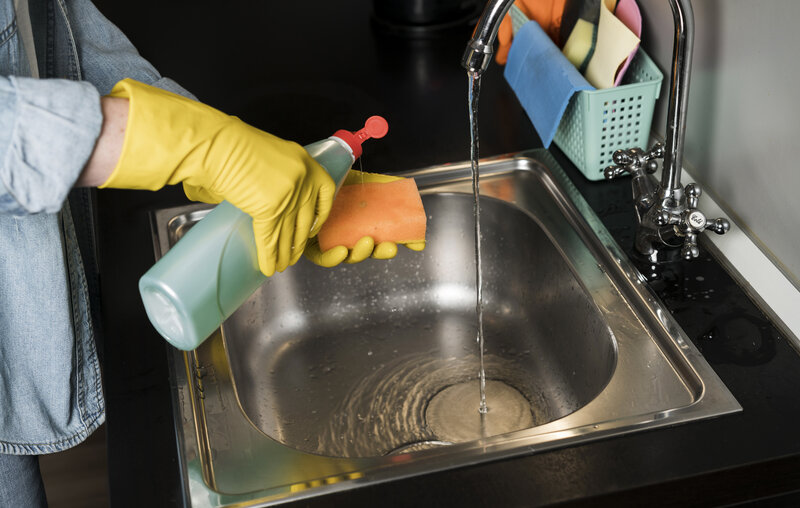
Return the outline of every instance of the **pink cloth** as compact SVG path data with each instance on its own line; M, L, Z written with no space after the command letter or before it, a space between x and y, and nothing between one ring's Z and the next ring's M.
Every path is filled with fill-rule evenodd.
M619 0L614 13L621 22L638 37L641 38L642 24L642 19L640 10L635 0ZM619 86L620 83L638 48L638 46L629 56L618 71L615 79L614 86Z

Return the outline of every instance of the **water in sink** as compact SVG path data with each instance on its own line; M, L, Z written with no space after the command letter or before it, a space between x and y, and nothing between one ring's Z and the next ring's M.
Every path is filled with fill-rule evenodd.
M529 399L542 398L535 393L533 385L526 387L529 393L527 397L511 385L525 379L525 374L509 360L499 356L487 355L485 359L487 367L504 374L502 380L488 380L486 386L487 394L496 404L489 413L483 414L476 410L479 402L479 381L474 377L478 362L474 355L458 358L436 358L430 351L407 355L385 364L360 380L335 407L318 439L306 442L309 451L325 455L342 456L372 456L427 447L463 442L522 429L547 421L547 414L534 415L533 408L545 408L544 400L533 406Z
M501 381L490 380L479 386L484 380L468 381L449 386L434 396L428 404L425 416L428 425L439 440L455 443L504 434L534 426L531 405L525 396L513 387ZM492 399L492 410L475 412L474 407L480 403L485 403L485 400L478 400L479 396Z

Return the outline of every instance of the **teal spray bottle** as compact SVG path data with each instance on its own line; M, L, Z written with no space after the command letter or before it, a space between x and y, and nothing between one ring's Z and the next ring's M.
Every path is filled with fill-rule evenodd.
M224 200L194 226L152 267L140 278L139 289L148 318L159 333L170 343L181 350L193 350L207 338L267 279L259 270L251 217ZM362 153L361 144L369 138L382 138L388 131L388 124L382 117L374 116L367 119L365 127L355 133L340 129L332 137L309 144L304 148L332 176L338 190L353 163Z

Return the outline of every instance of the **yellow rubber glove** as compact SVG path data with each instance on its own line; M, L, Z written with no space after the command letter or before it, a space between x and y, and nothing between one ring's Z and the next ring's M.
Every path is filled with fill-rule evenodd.
M335 190L334 182L324 169L298 144L280 139L206 105L127 78L116 84L110 95L129 99L129 116L121 156L111 176L101 187L157 190L165 185L181 183L189 199L215 203L225 200L252 216L260 270L267 276L297 262L302 254L308 238L316 235L329 214Z
M340 245L323 252L320 248L316 235L306 245L305 254L306 258L320 266L328 268L336 266L342 262L351 263L358 263L370 257L377 259L391 259L397 255L397 244L393 242L385 242L375 245L374 239L370 236L365 236L360 239L353 248L349 250L345 245ZM362 172L355 170L350 170L342 185L356 185L364 183L384 183L402 179L393 176ZM403 243L408 248L415 251L422 251L425 247L425 241L417 242Z

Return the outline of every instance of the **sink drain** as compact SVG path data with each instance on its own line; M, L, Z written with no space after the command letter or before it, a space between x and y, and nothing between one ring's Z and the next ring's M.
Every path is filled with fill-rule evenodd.
M479 413L480 398L479 381L474 380L449 386L435 395L430 401L425 414L428 427L438 439L452 443L463 442L490 436L502 434L535 426L530 402L516 389L500 381L486 380L486 397L489 410L484 416Z

